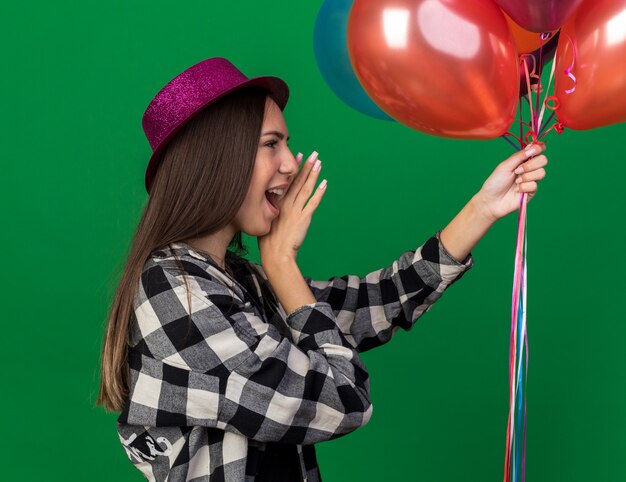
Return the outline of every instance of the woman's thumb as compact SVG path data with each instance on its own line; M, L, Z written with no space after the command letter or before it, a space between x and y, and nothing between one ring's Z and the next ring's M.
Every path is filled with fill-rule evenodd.
M509 158L502 162L502 167L509 171L513 171L521 164L530 158L542 152L545 148L543 144L532 143L527 146L523 149L513 154Z

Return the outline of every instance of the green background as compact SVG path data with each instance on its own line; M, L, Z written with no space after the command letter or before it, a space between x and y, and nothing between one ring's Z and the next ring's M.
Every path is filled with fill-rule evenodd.
M3 61L2 100L3 311L2 360L4 386L1 399L3 463L1 481L142 481L119 444L114 425L116 416L95 407L100 343L107 309L131 237L147 198L142 178L150 150L141 128L141 115L153 95L178 72L204 58L227 56L248 75L277 75L288 82L292 96L285 112L294 152L318 151L324 164L320 179L328 178L328 187L298 258L303 273L318 279L350 273L360 275L391 264L405 250L414 249L449 221L479 187L497 163L513 151L503 140L463 141L426 136L399 124L366 117L337 99L318 73L313 52L313 26L321 1L297 2L292 0L221 2L114 1L4 2L0 8ZM625 124L589 131L548 135L548 174L529 207L528 322L529 339L527 481L626 481L626 414L624 295L625 291L624 150ZM369 424L350 435L316 446L324 481L497 481L502 479L508 404L508 349L510 301L517 219L514 213L496 224L474 251L476 265L408 333L399 331L390 343L362 355L370 371L374 413ZM256 239L248 239L251 260L259 261Z

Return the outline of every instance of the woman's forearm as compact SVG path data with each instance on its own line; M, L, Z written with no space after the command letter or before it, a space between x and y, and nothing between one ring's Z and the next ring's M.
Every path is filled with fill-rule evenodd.
M462 262L495 221L495 219L486 213L480 199L480 195L475 195L443 230L440 234L440 240L443 246L450 255ZM263 268L274 291L287 314L302 306L316 301L310 289L304 279L295 260L285 259L274 262L267 262L263 264Z
M475 195L440 233L440 240L442 245L449 254L459 261L463 261L480 240L494 223L496 219L487 213L482 203L478 194Z
M288 315L296 309L306 304L315 303L316 299L305 281L295 260L288 259L279 262L263 264L263 268L274 291L286 313Z

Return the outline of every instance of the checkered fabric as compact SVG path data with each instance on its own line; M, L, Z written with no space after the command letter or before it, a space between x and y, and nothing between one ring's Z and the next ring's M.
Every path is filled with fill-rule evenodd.
M386 343L400 327L408 331L452 283L459 279L474 263L471 254L462 263L452 258L444 249L437 233L415 251L406 251L390 266L363 276L347 275L319 281L304 277L316 300L287 315L273 292L262 266L227 251L226 261L234 274L233 278L206 254L181 241L153 252L145 264L135 298L129 350L130 394L117 423L119 437L130 460L151 481L256 481L295 481L316 482L321 480L313 444L343 436L368 423L372 413L368 372L358 353Z

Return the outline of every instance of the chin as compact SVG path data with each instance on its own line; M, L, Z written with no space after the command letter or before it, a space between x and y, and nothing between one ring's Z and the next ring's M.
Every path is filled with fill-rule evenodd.
M252 236L263 236L267 234L271 231L271 221L267 221L261 222L257 221L257 223L255 223L248 229L243 230L247 235Z

